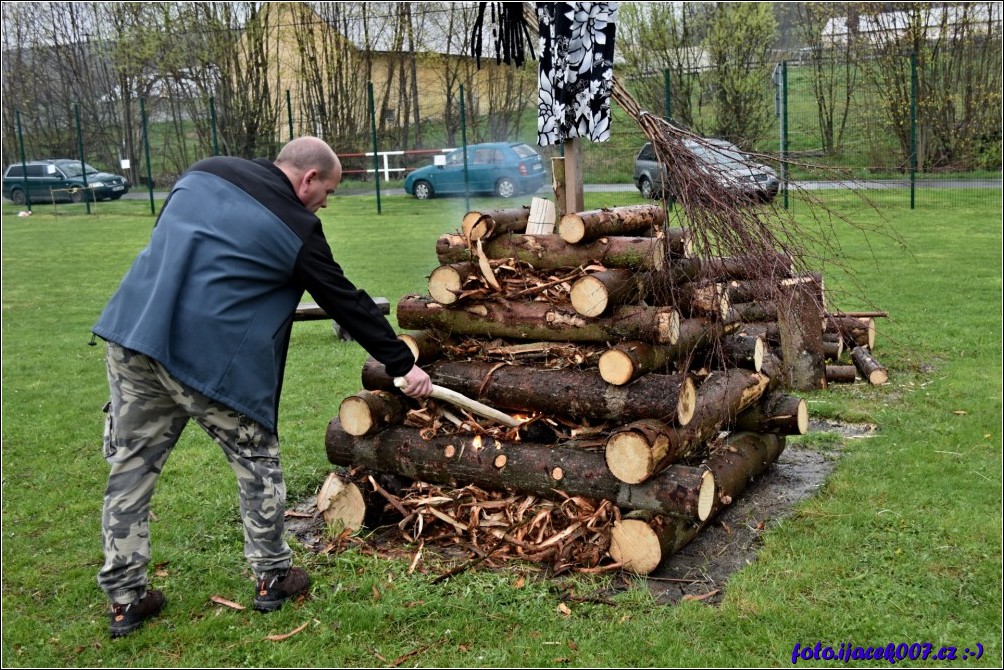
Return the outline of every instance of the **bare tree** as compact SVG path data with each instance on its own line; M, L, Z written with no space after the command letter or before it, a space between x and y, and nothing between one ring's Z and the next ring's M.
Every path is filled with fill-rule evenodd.
M832 3L813 2L809 3L795 3L795 31L808 50L811 67L821 145L824 153L830 157L840 152L851 109L851 102L859 82L859 70L855 64L854 50L857 42L850 36L841 43L831 43L824 39L824 29L842 15L846 16L850 3Z
M774 64L768 57L768 52L774 41L775 22L769 5L762 3L718 3L712 12L711 21L705 43L714 69L712 79L715 89L716 117L714 130L717 135L745 147L749 147L765 136L771 122L770 90L771 74Z

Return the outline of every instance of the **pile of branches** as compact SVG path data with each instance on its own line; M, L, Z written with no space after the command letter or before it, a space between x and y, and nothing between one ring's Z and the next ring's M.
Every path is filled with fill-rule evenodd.
M567 572L599 572L618 569L617 564L600 565L609 552L611 527L621 519L619 509L609 501L595 501L576 496L565 496L560 502L526 495L511 495L482 489L472 485L456 488L449 488L416 481L412 486L402 490L393 507L406 514L397 525L403 540L419 546L415 561L425 546L460 547L467 551L472 559L492 565L514 560L543 564L556 574Z

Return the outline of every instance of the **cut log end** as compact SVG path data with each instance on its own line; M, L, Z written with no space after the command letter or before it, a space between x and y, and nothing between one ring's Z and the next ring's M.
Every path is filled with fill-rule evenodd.
M614 435L607 441L605 449L605 459L608 468L617 479L629 484L639 484L650 477L656 465L655 458L652 447L642 434L632 431L624 431Z
M566 242L571 244L575 244L581 241L585 236L585 225L582 219L578 214L571 213L565 215L560 219L557 227L557 231L560 237Z
M506 465L508 459L505 454L499 454L494 460L495 467L501 469Z
M361 397L353 396L344 399L340 405L338 415L344 430L349 434L355 436L365 436L375 427L371 408Z
M698 498L698 519L702 522L707 520L710 516L715 506L716 490L717 489L712 471L706 471L702 476L702 483Z
M809 424L808 406L804 399L799 399L797 414L797 427L799 435L804 435L808 432Z
M681 386L677 407L677 420L680 426L685 426L690 423L694 416L696 410L697 398L697 392L695 383L690 377L686 377Z
M573 284L570 294L571 303L576 312L584 316L593 317L599 316L605 312L609 303L609 292L600 280L592 276L587 276L578 280Z
M610 554L614 561L622 564L623 569L641 575L646 575L652 572L659 566L663 559L661 543L656 533L647 522L639 519L624 519L614 525L611 534Z
M447 305L457 302L459 294L462 288L463 278L455 268L448 266L440 266L431 273L428 285L430 294L435 301L442 304Z
M482 217L482 212L476 211L470 211L464 215L461 226L461 230L466 237L471 238L471 232L474 227Z
M762 338L758 336L755 343L753 356L754 370L757 372L761 372L763 365L764 357L767 350L767 346Z
M414 336L407 334L401 334L397 337L404 342L412 353L415 361L419 360L421 354L421 350L419 344Z
M599 371L602 378L608 383L620 386L630 382L634 374L634 365L630 357L625 352L615 349L611 349L602 354L598 362Z
M875 385L882 385L888 383L888 375L887 371L883 370L875 370L870 372L868 378L870 384Z
M362 527L364 521L366 509L365 502L361 492L355 484L344 479L340 474L332 472L319 491L317 498L317 508L323 517L328 526L339 533L346 529L354 532Z

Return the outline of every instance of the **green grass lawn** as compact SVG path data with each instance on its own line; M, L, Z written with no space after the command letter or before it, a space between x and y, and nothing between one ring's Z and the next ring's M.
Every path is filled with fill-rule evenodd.
M880 321L875 355L891 372L888 386L846 385L806 395L813 416L877 423L876 437L845 442L835 470L816 494L765 531L757 558L727 581L722 604L658 605L643 585L635 585L606 604L576 602L620 577L552 579L524 565L501 571L471 570L441 584L408 569L407 561L385 560L353 548L336 555L317 555L294 543L296 558L315 578L310 599L268 616L216 606L214 594L250 606L252 584L244 559L234 478L218 448L195 427L187 430L161 478L154 500L152 586L164 589L169 601L163 614L127 639L108 641L105 599L94 578L101 563L100 509L107 468L101 456L102 407L107 396L102 343L90 347L90 328L136 253L145 245L153 220L146 202L103 203L91 217L71 206L37 206L31 218L19 218L9 202L2 207L3 666L7 667L292 667L383 667L393 664L439 667L508 667L789 666L794 645L925 643L986 650L968 666L997 667L1001 662L1002 231L999 191L996 198L966 197L951 207L911 208L898 194L878 193L874 210L851 196L829 195L830 203L870 232L835 222L840 257L823 267L834 308L851 310L874 304L891 315ZM373 197L334 197L322 215L336 257L360 287L396 302L403 294L424 291L427 275L436 265L435 238L458 227L466 206L462 197L421 202L405 197L384 197L380 216ZM311 496L331 469L324 451L324 430L344 397L360 390L359 373L365 354L357 344L337 341L328 321L295 324L279 421L290 504ZM636 194L586 194L587 208L642 202ZM472 208L499 206L501 201L473 198ZM284 642L266 639L307 625ZM792 211L808 221L806 204Z

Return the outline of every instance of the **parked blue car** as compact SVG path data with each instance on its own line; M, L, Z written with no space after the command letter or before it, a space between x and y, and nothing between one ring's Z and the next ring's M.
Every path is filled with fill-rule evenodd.
M524 143L487 143L467 146L467 168L470 193L492 193L503 198L510 198L521 193L534 193L543 185L547 178L542 159L535 149ZM463 149L456 149L445 156L445 164L425 166L416 170L407 176L404 184L405 192L419 199L428 199L440 195L465 193L464 164Z

